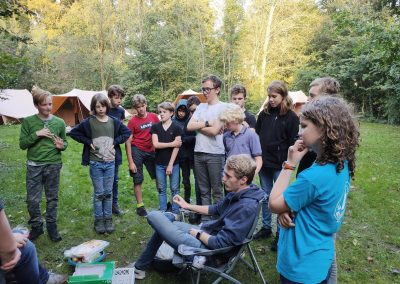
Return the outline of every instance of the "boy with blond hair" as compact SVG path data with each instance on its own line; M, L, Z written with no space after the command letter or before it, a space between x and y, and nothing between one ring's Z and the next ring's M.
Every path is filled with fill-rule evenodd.
M256 162L256 175L257 175L262 166L262 154L260 142L258 135L248 127L243 124L245 117L243 110L238 105L234 104L228 104L225 110L221 113L219 117L220 121L224 123L227 130L224 134L223 139L226 155L226 159L233 155L243 154L247 154L251 156Z
M60 180L60 172L62 167L61 152L65 150L68 144L66 138L65 124L63 120L51 114L52 106L52 102L51 93L34 86L32 92L34 105L38 110L38 114L33 115L28 117L23 120L19 141L19 145L22 150L27 150L27 160L26 165L27 169L26 178L27 199L26 200L30 217L28 222L31 226L31 230L29 234L29 239L33 241L43 234L43 223L40 205L43 190L45 191L46 201L46 226L50 239L56 243L62 239L57 230L57 217L58 195Z

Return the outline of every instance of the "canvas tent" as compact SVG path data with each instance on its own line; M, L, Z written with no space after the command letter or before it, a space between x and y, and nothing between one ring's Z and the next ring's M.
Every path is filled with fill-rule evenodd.
M90 102L95 93L102 93L106 95L106 91L89 91L74 89L69 92L65 94L52 96L53 105L52 112L55 115L63 119L67 126L73 126L79 123L87 117L89 116L90 110Z
M174 102L174 105L176 105L180 99L186 99L186 100L192 96L198 96L200 100L202 103L206 102L206 98L205 98L204 94L196 92L190 89L183 92L177 96Z
M26 117L38 113L37 109L34 107L32 95L29 91L25 89L21 90L11 89L4 89L0 91L0 114L1 118L0 123L2 124L13 123L18 122L19 123Z
M289 96L292 100L292 108L294 112L298 115L300 114L301 108L308 100L308 98L301 90L299 91L289 91ZM261 107L258 113L260 113L264 108L264 107L268 102L268 97L267 97Z

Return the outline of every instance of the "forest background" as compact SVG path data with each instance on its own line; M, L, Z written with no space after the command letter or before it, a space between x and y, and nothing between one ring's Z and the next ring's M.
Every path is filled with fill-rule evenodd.
M266 86L273 80L284 80L292 90L302 90L307 92L309 83L316 77L329 75L338 79L342 86L342 95L355 105L357 111L368 119L400 124L400 1L393 0L156 0L1 0L0 5L0 88L31 88L34 83L56 94L68 92L73 88L101 90L112 84L121 84L128 94L124 107L130 107L129 97L137 93L144 93L148 98L152 109L161 101L172 100L185 89L199 90L201 78L210 72L223 78L222 100L228 101L229 88L236 83L243 83L248 88L248 108L254 111L258 109L266 96Z

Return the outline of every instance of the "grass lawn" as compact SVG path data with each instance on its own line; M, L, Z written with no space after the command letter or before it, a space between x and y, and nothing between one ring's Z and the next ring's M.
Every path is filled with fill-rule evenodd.
M400 157L399 151L400 139L400 127L368 123L361 123L362 141L359 151L356 176L349 198L344 223L337 239L337 249L339 272L339 281L343 283L389 283L400 282ZM63 165L59 198L59 229L64 241L52 243L45 234L35 242L42 262L46 267L56 272L72 274L72 270L63 257L64 250L90 239L100 238L109 241L110 245L107 249L107 260L116 260L119 267L125 266L137 258L152 232L145 219L135 215L135 205L132 187L132 181L128 174L126 160L120 168L120 204L126 213L123 217L115 217L116 231L110 235L98 236L93 229L92 202L92 188L87 167L80 166L82 146L69 138L69 147L63 154ZM21 225L27 226L28 215L25 200L25 168L26 152L18 149L19 125L13 126L0 126L0 198L5 200L7 215L12 226ZM278 275L275 269L275 254L269 250L271 240L253 242L253 248L263 272L270 283L278 283ZM150 270L146 278L142 283L187 283L191 280L187 275L161 274ZM156 209L158 205L158 198L154 184L147 176L144 185L144 199L148 209ZM259 279L240 264L234 275L244 283L258 283Z

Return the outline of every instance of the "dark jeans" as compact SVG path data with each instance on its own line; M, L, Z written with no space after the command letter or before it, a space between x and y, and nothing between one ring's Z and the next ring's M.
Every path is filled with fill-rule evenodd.
M119 176L118 172L119 170L119 166L117 165L115 165L114 178L112 192L112 204L114 205L118 204L118 188Z
M58 193L59 189L60 175L62 164L46 164L48 165L35 166L27 165L26 181L27 195L26 201L30 218L28 223L33 227L41 227L43 223L40 207L43 189L44 189L46 198L46 223L55 223L57 219Z
M225 155L203 153L195 152L195 168L196 176L198 181L201 197L202 205L206 205L215 204L223 198L222 187L222 176L225 159ZM207 216L202 215L202 219L203 221L207 220Z
M262 227L268 229L272 228L271 227L271 223L272 219L271 216L271 212L268 206L269 198L274 182L276 181L281 171L282 170L266 167L262 167L259 173L260 183L262 188L266 194L267 198L263 201L262 208Z
M280 273L280 283L283 284L302 284L299 282L292 281L286 278L282 275ZM317 283L320 284L327 284L331 273L331 267L330 270L328 272L326 279L321 282Z
M190 202L191 192L190 171L192 169L194 175L195 187L196 199L196 203L197 205L201 205L201 196L200 191L198 185L197 179L194 168L194 160L187 158L183 158L179 160L179 164L181 169L182 181L184 188L184 197L185 201Z
M33 243L29 241L27 241L26 245L20 249L21 253L21 257L14 269L7 273L13 274L14 277L17 283L43 284L47 283L49 276L48 271L39 264L37 256L36 249ZM3 273L0 269L0 282L1 284L5 283Z

